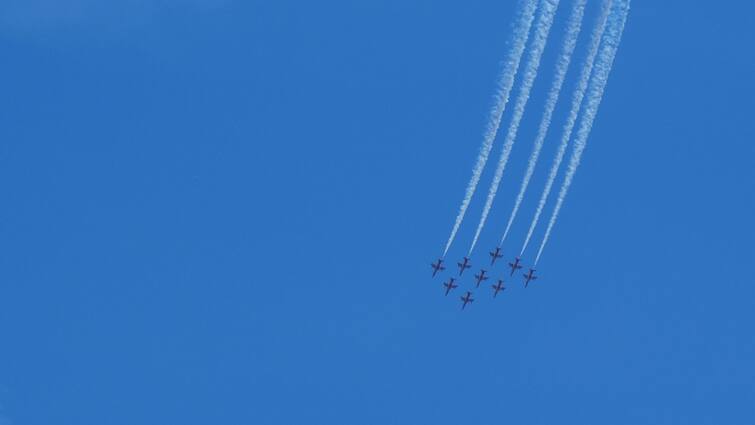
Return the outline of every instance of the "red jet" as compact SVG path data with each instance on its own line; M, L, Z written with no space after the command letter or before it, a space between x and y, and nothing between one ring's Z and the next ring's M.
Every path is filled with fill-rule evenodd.
M460 274L459 272L460 277L462 275L464 270L470 268L471 268L470 261L469 263L469 258L465 257L464 257L462 262L457 263L460 269Z
M505 286L502 284L504 283L503 280L499 279L497 283L498 284L492 285L492 287L494 291L494 298L496 297L498 292L501 291L505 290Z
M438 259L436 263L431 263L431 267L433 268L433 275L432 275L434 278L438 271L442 271L446 269L445 268L442 264L443 263L443 259Z
M534 275L534 271L536 270L530 268L528 273L526 274L524 274L525 280L525 288L527 287L529 282L532 280L536 280L537 278L538 277Z
M514 262L513 263L509 263L509 267L511 268L511 274L509 275L513 276L514 272L518 269L520 269L523 267L520 265L520 261L521 261L519 257L516 257Z
M499 258L501 258L504 256L500 253L501 249L502 248L498 247L494 250L496 251L492 251L488 254L491 256L491 266L494 265L495 261Z
M462 310L464 309L467 304L473 302L474 300L475 299L471 298L471 292L467 291L464 297L463 295L461 298L462 302L463 300Z
M447 296L449 292L459 286L454 284L455 280L454 278L450 278L449 282L443 283L443 286L446 287L445 295Z
M483 269L482 268L480 273L475 275L474 277L476 278L476 287L480 287L479 286L482 281L489 279L487 278L489 277L485 276L486 270Z

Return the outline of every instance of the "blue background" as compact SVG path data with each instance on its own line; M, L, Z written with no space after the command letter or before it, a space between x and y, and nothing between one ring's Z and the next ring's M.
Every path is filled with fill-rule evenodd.
M580 169L538 270L542 278L525 290L517 278L495 301L482 286L473 305L462 312L457 297L471 285L471 273L451 297L443 297L440 277L431 280L429 262L441 254L474 162L516 10L514 1L332 0L323 2L211 0L180 1L6 0L0 6L0 419L12 425L201 424L639 424L752 424L755 420L755 359L753 287L755 192L753 6L747 2L634 1L621 47ZM571 2L563 0L511 162L473 264L479 267L502 232L531 146ZM562 100L528 196L504 250L508 260L519 249L566 111ZM448 261L453 263L467 251L491 172L490 164ZM598 4L592 0L574 64L580 64ZM573 66L563 95L569 95L575 78Z

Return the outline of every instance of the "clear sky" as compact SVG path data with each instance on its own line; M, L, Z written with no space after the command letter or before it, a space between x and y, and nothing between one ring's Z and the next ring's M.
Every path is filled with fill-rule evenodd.
M734 425L755 423L755 317L752 266L755 259L755 119L754 7L748 2L634 1L622 44L579 172L537 271L542 277L525 290L518 278L494 301L487 286L475 291L476 303L461 312L458 296L471 285L471 273L452 296L443 297L440 277L431 280L429 263L441 253L475 160L516 9L514 1L379 0L371 1L112 0L3 0L0 9L0 423L16 425L253 424L689 424ZM502 186L472 263L478 268L503 231L531 147L571 0L563 1ZM555 129L546 140L541 163L504 250L507 260L518 251L557 141ZM448 260L454 263L468 248L492 170L490 163ZM563 101L556 110L553 129L560 128L565 113ZM598 3L590 0L586 28L593 23ZM582 37L574 63L581 63L586 39ZM572 68L565 89L573 88Z

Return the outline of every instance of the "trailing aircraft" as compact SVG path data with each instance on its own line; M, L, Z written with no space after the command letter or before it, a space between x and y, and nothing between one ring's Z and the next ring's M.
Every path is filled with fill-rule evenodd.
M495 250L496 251L492 251L488 254L491 256L491 266L494 265L495 261L499 258L501 258L504 256L500 253L501 249L500 247L496 247Z
M514 272L518 269L520 269L523 267L520 265L520 261L521 261L519 257L516 257L513 263L509 262L509 266L511 269L511 274L509 275L513 276Z
M431 263L431 267L433 268L433 275L432 275L434 278L438 271L442 271L446 269L445 268L442 264L443 263L443 259L438 259L436 263Z
M457 263L460 269L459 275L461 276L462 275L464 270L472 267L471 266L471 265L468 257L464 257L462 262Z
M456 278L450 278L448 282L443 283L443 286L446 287L445 295L447 296L449 292L459 286L455 284L454 285L455 279Z

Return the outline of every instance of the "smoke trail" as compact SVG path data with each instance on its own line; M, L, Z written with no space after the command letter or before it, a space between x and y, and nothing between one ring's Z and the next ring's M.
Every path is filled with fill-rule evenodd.
M560 94L580 32L587 0L576 0L568 22L564 44L556 65L555 78L548 94L542 119L540 123L528 164L519 192L503 235L499 244L500 248L507 236L519 209L538 160L541 150L551 122L552 116Z
M605 37L603 45L595 67L595 72L591 80L585 110L575 140L575 144L564 181L560 190L558 199L542 242L539 249L535 262L537 264L557 218L569 188L579 165L582 154L585 148L590 131L601 102L604 91L622 35L628 14L630 4L630 0L625 0L622 5L621 10L612 14L608 32Z
M502 118L503 113L507 104L514 81L529 34L538 0L526 0L521 9L519 19L514 29L512 48L504 64L504 68L499 79L497 91L495 95L495 103L490 113L479 155L474 167L471 179L466 189L465 194L453 227L443 253L444 259L458 231L475 191L488 158Z
M605 0L602 5L601 12L592 33L587 56L574 92L570 111L565 123L562 137L552 164L546 184L539 201L535 214L531 223L519 256L523 255L531 239L555 180L562 161L577 118L580 107L584 97L603 34L605 30L609 13L611 9L612 0Z
M543 0L535 30L531 48L525 69L520 93L517 97L511 122L508 129L501 154L488 195L468 256L470 257L486 221L499 186L511 150L516 137L519 125L523 116L530 92L535 80L541 59L559 2L559 0Z

